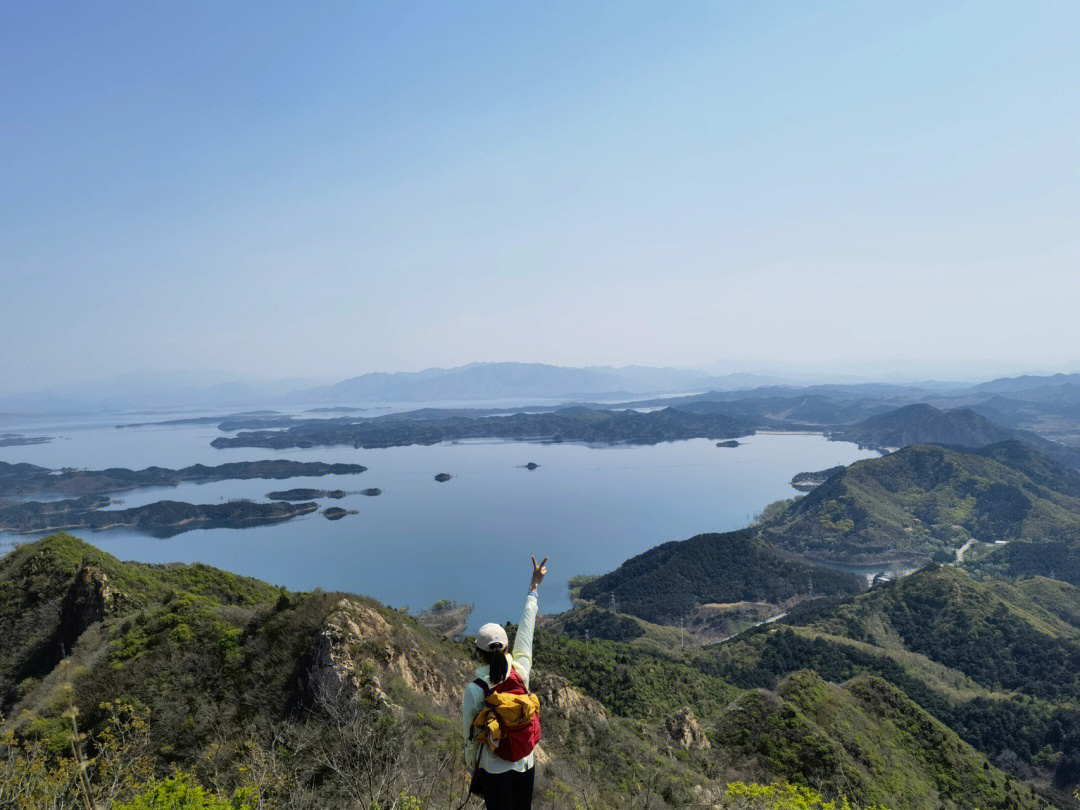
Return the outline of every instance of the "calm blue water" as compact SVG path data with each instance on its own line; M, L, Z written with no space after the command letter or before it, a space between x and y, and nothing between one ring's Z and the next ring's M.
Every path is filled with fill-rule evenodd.
M0 460L55 467L168 466L275 458L361 463L370 469L361 475L272 481L234 481L117 493L124 508L165 499L207 503L240 497L262 500L271 490L307 486L324 489L382 488L381 497L352 496L322 502L360 511L334 523L316 513L267 527L196 529L165 538L122 528L81 536L119 558L149 562L198 561L295 589L342 590L369 595L393 606L419 610L442 598L476 604L470 625L517 618L530 576L529 554L550 557L548 578L540 592L543 613L569 608L566 581L571 575L609 571L626 559L663 542L742 527L768 503L797 494L788 484L793 473L847 463L876 454L812 434L763 434L745 438L737 449L720 449L707 439L629 447L483 442L361 450L346 447L280 451L246 448L215 451L208 442L220 433L214 426L115 429L115 423L135 420L111 417L107 424L93 423L0 427L61 437L46 445L0 448ZM0 535L0 544L25 541L33 536ZM442 471L455 477L440 485L432 477ZM531 460L542 466L530 472L521 467Z

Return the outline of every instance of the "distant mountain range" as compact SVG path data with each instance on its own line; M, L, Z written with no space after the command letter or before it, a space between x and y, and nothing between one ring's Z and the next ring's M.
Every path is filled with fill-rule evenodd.
M623 397L645 394L682 393L714 389L729 390L778 383L780 379L744 373L717 376L694 370L637 366L573 368L534 363L506 363L476 363L449 369L430 369L419 372L373 373L351 378L335 384L295 392L285 400L297 403L345 403L384 401L489 400L514 398L555 399L590 397Z
M343 407L370 403L449 402L511 400L522 404L555 401L621 402L641 406L660 403L657 398L683 395L682 405L695 401L738 403L744 415L753 412L806 424L847 425L904 405L923 403L940 408L966 407L1004 426L1060 432L1080 425L1080 373L1002 378L976 384L934 381L904 384L877 382L810 383L804 377L750 373L712 374L702 370L667 367L624 366L566 367L535 363L475 363L453 368L433 368L418 372L370 373L331 383L316 379L239 379L220 373L128 374L106 380L61 385L34 392L0 395L0 413L42 414L147 409L176 411L221 407Z
M221 379L221 375L175 374L127 375L103 381L56 386L42 391L0 396L0 413L71 413L138 408L181 408L205 407L345 405L374 402L411 402L447 400L550 399L564 400L578 398L627 399L649 395L749 388L786 382L783 378L745 373L714 375L696 370L636 366L571 368L535 363L476 363L454 368L433 368L418 372L370 373L326 385L312 379L252 380Z

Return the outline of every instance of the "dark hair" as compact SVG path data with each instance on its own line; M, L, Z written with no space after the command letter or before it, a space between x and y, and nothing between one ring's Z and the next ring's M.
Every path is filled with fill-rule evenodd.
M500 646L490 651L479 651L482 659L489 665L489 680L494 685L502 682L506 677L508 673L508 661L505 652Z

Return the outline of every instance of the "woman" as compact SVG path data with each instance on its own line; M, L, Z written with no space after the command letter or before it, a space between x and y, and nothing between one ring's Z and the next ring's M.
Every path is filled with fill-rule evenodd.
M532 556L533 570L531 584L517 632L512 655L507 654L508 639L504 627L493 623L483 625L476 636L476 651L481 664L475 671L476 679L466 687L463 708L463 731L466 743L466 764L479 782L478 787L488 810L529 810L531 806L535 769L533 751L516 760L504 759L508 747L501 745L494 751L477 740L474 721L485 706L485 697L494 691L512 693L527 689L532 665L532 644L537 605L537 590L545 575L547 558L538 564ZM536 716L534 736L539 736L539 720Z

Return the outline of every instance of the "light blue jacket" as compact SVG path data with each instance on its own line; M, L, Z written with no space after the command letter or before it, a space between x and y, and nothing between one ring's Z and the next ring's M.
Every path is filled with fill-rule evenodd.
M470 683L465 689L462 718L466 764L470 771L476 766L478 753L480 767L489 773L499 773L514 770L523 772L533 767L535 758L533 753L518 761L510 762L495 755L486 747L472 740L474 730L471 723L483 708L484 693L476 683ZM515 638L512 654L508 656L510 664L528 688L532 662L533 635L538 604L536 592L529 592ZM491 686L489 666L484 664L476 669L475 676Z

